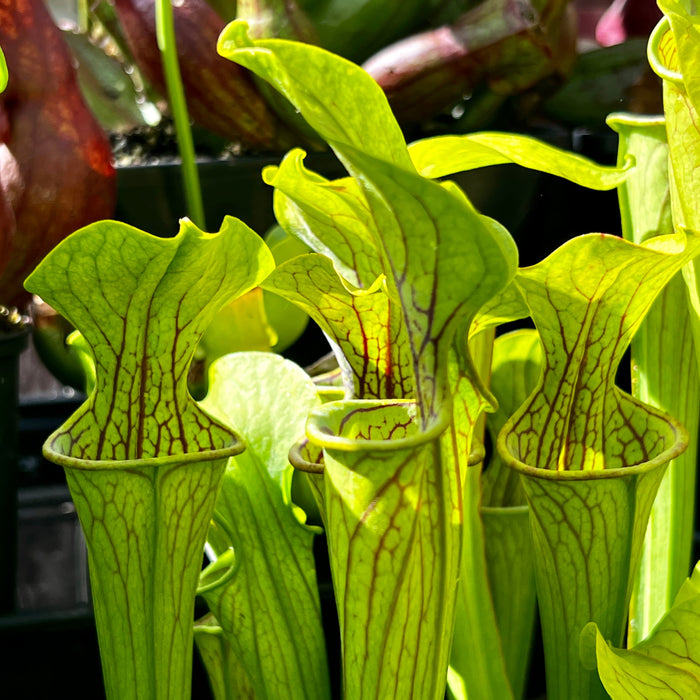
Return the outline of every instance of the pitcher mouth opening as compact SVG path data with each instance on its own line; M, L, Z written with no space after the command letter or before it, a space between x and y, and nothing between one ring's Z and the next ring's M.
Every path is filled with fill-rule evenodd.
M323 474L325 469L323 461L323 454L321 450L319 453L319 462L311 462L305 458L303 452L309 446L310 442L307 438L303 438L293 445L289 452L288 457L290 463L294 469L303 472L313 474Z
M307 423L306 434L309 442L324 449L335 449L346 452L365 451L393 451L405 448L412 448L436 439L448 428L451 417L446 411L430 422L427 428L423 428L420 424L418 404L413 400L391 399L355 399L330 402L313 411ZM352 433L357 418L371 416L374 412L378 415L395 408L395 416L382 416L382 428L388 426L390 417L396 424L390 428L390 437L363 436L360 432ZM404 434L395 437L393 432L402 430ZM367 426L368 422L363 422L363 427Z
M539 467L528 464L512 454L507 443L512 433L510 429L510 421L505 425L497 439L497 449L501 457L507 465L521 474L540 479L577 481L581 480L608 479L644 473L666 464L679 455L687 448L689 441L688 433L682 424L670 416L665 416L671 433L675 436L674 442L667 448L645 461L627 465L599 469L575 470L562 470L545 467Z
M98 471L151 467L161 467L181 463L196 463L208 461L217 461L238 455L246 449L246 444L240 436L232 432L230 443L219 448L203 448L199 450L160 455L156 457L151 457L124 459L92 459L72 456L53 449L52 444L59 434L66 434L56 431L46 441L42 449L42 453L46 459L57 465L67 469Z
M647 57L650 65L655 73L663 79L676 84L683 84L683 75L680 73L669 68L661 59L663 55L661 48L661 44L662 40L667 33L672 31L668 17L664 16L658 23L650 35L647 47Z

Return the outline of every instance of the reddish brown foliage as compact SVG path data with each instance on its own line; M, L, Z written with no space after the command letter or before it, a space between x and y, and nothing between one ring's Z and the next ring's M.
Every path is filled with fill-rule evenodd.
M188 111L193 121L226 139L239 142L250 148L270 150L287 146L284 129L270 110L246 70L218 55L216 51L217 38L226 24L205 0L185 0L172 6L180 70L186 97ZM130 50L139 68L156 89L165 95L166 89L160 54L157 45L155 18L155 0L115 0L115 9Z
M60 33L45 8L42 0L0 0L0 43L5 53L10 78L7 89L0 97L0 198L14 216L16 228L13 240L8 244L6 233L10 229L0 204L1 243L7 251L3 257L6 264L0 279L0 303L7 305L22 305L28 297L22 286L23 280L52 248L73 231L93 221L113 215L116 195L115 177L108 140L84 102L79 89L71 56Z

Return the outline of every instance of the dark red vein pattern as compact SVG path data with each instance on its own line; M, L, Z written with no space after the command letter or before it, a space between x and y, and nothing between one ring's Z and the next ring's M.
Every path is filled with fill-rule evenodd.
M501 456L521 473L528 502L536 565L536 577L547 663L547 693L555 700L606 696L596 673L583 667L579 658L579 634L588 621L596 621L606 639L622 641L632 585L631 575L638 562L649 512L668 460L680 453L688 440L682 428L666 415L633 399L614 386L615 372L627 345L659 291L698 249L696 241L669 240L643 248L610 236L592 235L570 241L539 265L523 270L516 281L523 292L541 336L545 355L543 376L536 390L504 427L498 439Z
M88 545L95 609L107 695L112 700L148 698L167 700L189 697L194 593L201 565L201 554L227 457L244 449L236 435L201 410L189 396L186 382L189 362L203 330L223 302L252 288L272 265L256 235L240 223L228 219L220 236L205 235L186 221L178 238L158 239L117 222L101 222L76 233L53 251L26 283L74 323L89 344L96 364L96 387L87 402L46 443L45 454L64 467Z

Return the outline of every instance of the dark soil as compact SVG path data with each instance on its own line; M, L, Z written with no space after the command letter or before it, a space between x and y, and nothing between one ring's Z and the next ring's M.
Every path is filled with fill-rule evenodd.
M174 123L170 118L163 118L159 124L154 126L140 126L128 131L109 134L115 164L119 166L169 163L180 159ZM229 143L194 125L192 131L196 155L200 158L227 160L241 154L241 150L238 144Z

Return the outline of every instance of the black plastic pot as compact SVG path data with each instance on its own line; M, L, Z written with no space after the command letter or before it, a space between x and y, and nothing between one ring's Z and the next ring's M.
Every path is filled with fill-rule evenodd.
M209 231L217 231L225 215L231 215L241 219L256 232L262 234L275 223L272 208L272 189L262 182L261 171L267 165L278 164L281 156L261 156L257 157L243 157L232 160L208 160L198 162L198 170L205 208L206 226ZM179 162L125 166L117 169L118 200L115 218L155 235L163 237L173 236L178 232L180 218L187 214Z
M28 344L29 328L25 327L8 333L0 333L0 561L2 565L0 577L0 615L12 611L15 606L16 572L17 566L17 473L19 356Z
M226 215L236 216L261 235L276 222L272 206L273 189L263 182L261 174L264 167L279 164L284 154L259 156L248 156L227 160L204 160L197 162L204 203L207 229L211 231L217 230ZM116 218L158 236L168 237L177 234L179 219L187 214L179 164L171 162L118 167L117 173L118 195ZM454 176L480 211L499 220L515 234L529 215L532 203L542 184L540 174L512 165L485 168ZM330 178L342 177L347 173L331 152L309 154L305 160L306 167ZM545 140L563 147L571 145L568 133L552 129L544 134Z

